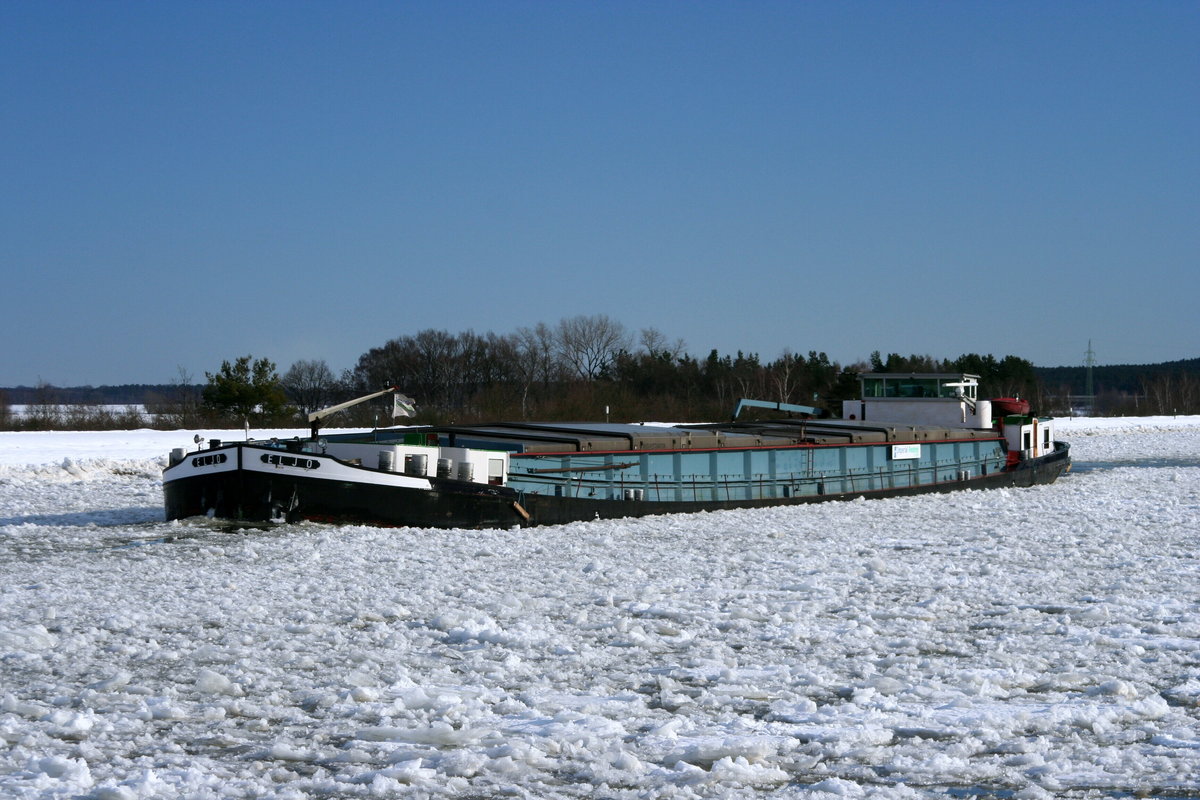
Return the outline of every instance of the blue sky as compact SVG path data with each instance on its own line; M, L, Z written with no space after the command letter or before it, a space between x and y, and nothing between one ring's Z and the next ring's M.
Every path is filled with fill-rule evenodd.
M1018 355L1045 367L1081 363L1090 338L1100 363L1144 363L1200 357L1200 3L553 2L424 2L9 2L0 4L0 252L4 289L0 385L169 382L183 369L198 379L238 355L267 356L283 370L297 359L325 359L337 373L370 348L426 328L500 333L576 315L606 314L634 331L653 326L694 354L818 350L845 364L881 352Z

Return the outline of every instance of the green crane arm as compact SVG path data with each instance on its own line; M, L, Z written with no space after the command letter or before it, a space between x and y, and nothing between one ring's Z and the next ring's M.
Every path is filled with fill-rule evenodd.
M802 405L758 400L743 398L738 401L731 419L736 420L743 409L749 407L766 408L795 413L805 414L811 416L819 416L824 412L820 409Z

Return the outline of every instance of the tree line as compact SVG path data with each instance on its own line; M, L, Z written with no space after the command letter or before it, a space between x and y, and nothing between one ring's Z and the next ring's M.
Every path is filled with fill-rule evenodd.
M787 349L770 361L754 353L721 354L714 349L701 359L686 351L686 345L651 327L634 333L605 315L567 317L554 325L542 323L505 334L425 330L396 337L361 354L355 364L338 374L323 360L298 360L281 373L270 359L245 355L224 362L200 384L182 369L173 383L146 396L144 415L130 407L125 411L43 402L17 420L0 397L0 428L153 427L179 428L304 425L308 412L394 385L416 400L419 423L467 423L502 419L643 421L711 421L726 418L740 397L812 406L838 416L842 400L858 397L858 374L865 372L965 372L981 376L980 397L1022 396L1043 413L1069 413L1064 393L1049 391L1032 363L1020 357L966 354L945 361L928 355L872 354L866 360L842 365L815 349L802 353ZM334 426L391 425L388 402L380 401L349 409L327 423ZM1198 413L1200 400L1186 393L1189 381L1179 377L1167 386L1155 385L1162 404L1172 403L1179 413Z
M431 424L477 422L502 419L641 421L709 421L726 418L741 396L811 406L837 416L843 400L859 397L858 374L867 371L968 372L981 375L983 391L1028 396L1038 384L1031 363L1015 356L965 355L947 362L928 356L873 353L868 361L843 366L815 349L803 354L787 350L769 362L752 353L721 354L714 349L703 359L688 353L684 344L650 327L635 334L605 315L569 317L552 326L543 323L504 335L429 329L392 339L362 354L355 365L336 376L324 361L299 360L273 383L251 379L251 373L267 372L270 363L247 356L211 375L201 394L201 409L226 420L248 419L258 425L283 423L279 413L291 413L293 424L310 411L394 385L417 401L419 422ZM332 425L377 425L390 423L387 400L345 411ZM229 386L260 385L259 404L232 396Z
M1061 397L1076 396L1090 405L1092 413L1102 416L1200 414L1200 358L1145 365L1112 365L1096 366L1091 369L1092 398L1085 399L1088 383L1088 368L1084 366L1043 368L1038 369L1039 378L1050 394Z

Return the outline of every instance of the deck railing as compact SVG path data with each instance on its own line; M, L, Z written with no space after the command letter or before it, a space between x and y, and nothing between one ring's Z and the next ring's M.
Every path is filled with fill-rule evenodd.
M511 476L509 484L524 491L558 495L607 499L624 499L627 489L641 489L641 499L657 501L723 501L866 493L894 489L970 480L1000 471L1004 465L1000 458L991 457L980 460L956 458L943 460L933 464L912 463L906 468L854 468L844 472L822 471L807 474L731 473L694 473L677 476L673 474L626 475L623 470L615 470L603 478L596 478L597 467L592 466L575 469L531 470Z

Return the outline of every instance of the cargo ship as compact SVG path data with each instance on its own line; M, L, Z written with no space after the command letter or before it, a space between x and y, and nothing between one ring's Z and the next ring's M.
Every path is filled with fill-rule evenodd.
M700 424L551 423L515 422L464 425L404 426L322 435L319 427L334 413L354 404L396 392L394 387L310 414L311 435L232 442L209 440L173 450L162 476L167 520L203 516L246 522L312 521L440 528L507 528L675 513L688 513L1051 483L1070 468L1069 444L1054 439L1054 419L1030 414L1027 402L1014 398L978 399L979 376L969 374L871 373L860 376L861 398L843 403L841 418L828 418L816 407L749 399L739 401L730 421ZM748 408L768 410L770 418L751 420L741 415Z

